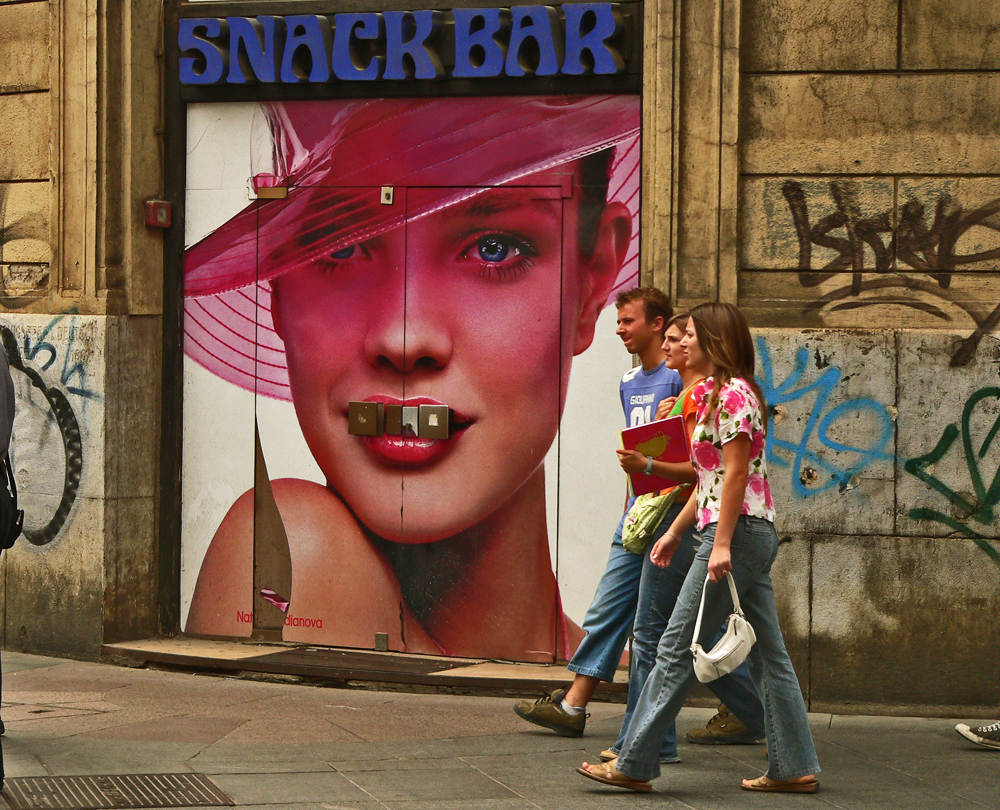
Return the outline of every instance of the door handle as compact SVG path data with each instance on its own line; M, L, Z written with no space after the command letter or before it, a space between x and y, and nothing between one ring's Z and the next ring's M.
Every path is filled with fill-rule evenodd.
M352 435L367 436L389 435L436 439L449 439L451 434L452 412L447 406L424 404L417 406L409 406L386 404L379 402L360 402L350 401L348 411L348 433Z
M384 403L378 402L357 402L351 401L349 405L348 416L348 434L363 436L377 436L382 435L384 428Z

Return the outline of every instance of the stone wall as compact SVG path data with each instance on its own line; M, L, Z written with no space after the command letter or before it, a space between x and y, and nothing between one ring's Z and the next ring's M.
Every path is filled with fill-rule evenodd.
M845 707L943 712L970 706L995 707L1000 699L1000 640L994 619L1000 606L1000 475L1000 339L1000 59L1000 5L969 0L914 0L813 4L790 0L745 0L742 7L740 136L738 301L758 328L759 369L774 416L771 468L781 509L780 528L789 541L779 565L788 632L812 709Z
M160 73L161 8L158 4L103 4L96 0L0 1L0 335L11 362L18 399L12 453L26 515L26 537L0 559L4 644L18 649L96 657L101 642L156 633L159 591L157 526L163 238L143 225L143 198L162 196Z
M684 307L706 300L734 300L745 310L758 338L759 373L775 417L769 455L784 545L774 575L786 632L809 705L814 709L947 713L978 705L991 715L1000 699L1000 655L994 619L1000 602L1000 522L997 518L1000 404L1000 4L968 0L882 0L818 3L795 0L718 0L696 3L663 0L647 4L643 208L643 262L650 278Z
M10 456L18 485L19 505L25 511L25 534L12 549L0 556L0 592L3 596L4 620L0 629L5 646L22 650L93 657L108 637L142 637L156 632L157 583L155 522L157 486L154 440L158 433L158 415L138 394L148 386L148 370L158 363L159 324L155 319L72 315L0 315L0 339L9 358L15 389L16 413Z
M47 2L12 3L0 2L0 121L4 122L0 128L0 304L18 306L24 298L47 286L52 252L49 239L52 199L49 165L50 96L49 91L49 7Z
M772 414L769 465L783 544L774 577L786 636L812 710L837 710L960 713L963 706L995 707L1000 700L1000 630L992 620L1000 609L1000 525L996 510L1000 495L1000 342L990 339L966 366L954 370L948 364L964 333L905 329L839 330L765 330L757 330L758 374Z
M93 316L13 315L0 319L0 338L8 355L15 388L16 415L10 456L19 491L19 505L26 512L24 537L2 557L5 604L4 628L7 646L27 650L59 650L82 656L101 642L101 604L104 587L103 549L105 513L104 485L107 319Z
M974 354L982 333L994 332L1000 321L1000 178L1000 6L967 0L876 0L866 3L808 4L792 0L744 0L739 111L742 150L739 191L739 302L759 325L863 327L890 326L966 330L973 340L950 359L958 366Z

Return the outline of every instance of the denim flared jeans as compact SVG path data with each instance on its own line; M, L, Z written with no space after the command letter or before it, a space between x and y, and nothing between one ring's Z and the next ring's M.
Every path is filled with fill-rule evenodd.
M681 537L668 565L664 567L657 566L649 558L652 542L643 555L643 564L633 631L632 662L626 711L618 738L611 750L618 754L624 744L634 711L645 682L654 665L659 642L668 624L684 582L700 545L700 539L691 529ZM744 663L733 672L708 684L709 688L746 727L758 739L764 737L764 719L763 710L747 667ZM675 726L671 724L664 736L659 758L660 763L679 762ZM667 531L683 507L683 503L674 506L664 518L656 534L657 538Z
M731 544L732 571L743 610L758 638L748 658L749 670L764 707L766 740L768 745L768 777L779 780L795 778L820 771L799 683L786 650L779 624L770 573L779 545L773 523L759 518L740 516ZM655 664L639 694L616 769L635 779L649 780L660 776L659 748L696 680L690 648L717 524L711 524L702 531L702 541L683 584L669 622L659 641ZM708 583L700 643L708 649L721 623L733 608L727 584Z

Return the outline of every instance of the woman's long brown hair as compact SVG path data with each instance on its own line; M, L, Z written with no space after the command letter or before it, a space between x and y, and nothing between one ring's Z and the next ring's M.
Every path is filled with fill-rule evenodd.
M755 353L752 338L745 317L737 307L727 303L711 302L696 306L690 311L700 349L716 368L706 414L706 419L712 416L718 403L721 388L734 378L742 378L750 387L758 402L761 411L765 434L768 427L768 415L763 394L754 377Z

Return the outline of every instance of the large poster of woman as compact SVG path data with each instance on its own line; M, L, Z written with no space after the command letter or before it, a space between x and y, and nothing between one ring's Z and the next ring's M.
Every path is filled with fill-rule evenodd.
M565 409L573 361L591 347L599 317L616 292L637 281L639 99L635 95L308 101L190 107L185 277L185 409L182 597L186 632L214 636L249 636L262 600L281 613L284 640L371 648L379 635L392 650L535 661L568 658L581 637L555 577L551 502L556 470L546 469ZM348 426L350 402L408 408L447 407L451 431L440 439L398 432L359 436ZM249 197L247 182L227 157L235 148L250 153ZM604 425L574 424L574 430L614 436L620 414ZM621 488L580 495L620 505ZM623 353L607 379L608 397L628 357ZM616 517L613 505L597 549L604 547Z

